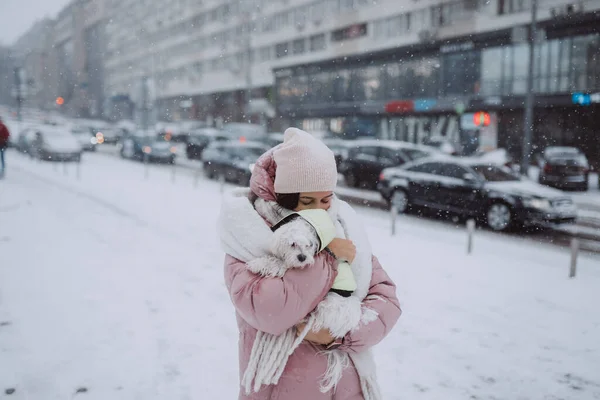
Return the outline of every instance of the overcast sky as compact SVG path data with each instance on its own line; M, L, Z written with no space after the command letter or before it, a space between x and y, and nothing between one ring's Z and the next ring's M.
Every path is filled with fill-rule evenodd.
M48 17L54 18L57 14L71 0L0 0L0 44L8 45L13 43L18 37L29 29L35 21Z

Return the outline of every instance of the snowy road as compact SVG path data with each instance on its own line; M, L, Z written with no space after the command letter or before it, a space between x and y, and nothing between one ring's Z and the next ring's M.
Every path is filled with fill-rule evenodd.
M10 153L9 175L0 184L0 399L6 389L15 388L10 398L47 400L80 397L91 399L235 399L237 391L237 367L235 317L223 284L222 257L214 229L220 198L218 183L199 179L195 187L193 174L178 174L173 183L169 168L151 167L146 181L143 165L86 153L79 181L72 167L66 176L57 164L37 163ZM385 399L600 399L600 315L597 310L600 299L600 258L581 257L576 280L567 280L568 252L548 245L483 232L476 237L474 255L464 255L464 231L446 224L409 218L399 221L397 237L390 237L387 216L378 210L361 209L375 252L398 285L404 313L397 328L376 350ZM74 394L85 387L87 393Z

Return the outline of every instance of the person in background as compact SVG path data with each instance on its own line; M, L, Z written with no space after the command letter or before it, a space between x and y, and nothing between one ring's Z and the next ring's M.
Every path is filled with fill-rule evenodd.
M8 146L8 142L10 135L9 130L3 122L0 117L0 178L4 177L5 171L5 154L4 156L5 151Z

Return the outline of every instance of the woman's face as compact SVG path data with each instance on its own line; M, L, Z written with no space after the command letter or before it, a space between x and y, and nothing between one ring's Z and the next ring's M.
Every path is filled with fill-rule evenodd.
M299 197L299 201L297 206L293 211L299 211L309 209L321 209L328 210L331 204L333 193L332 191L328 191L324 192L306 192L300 193Z

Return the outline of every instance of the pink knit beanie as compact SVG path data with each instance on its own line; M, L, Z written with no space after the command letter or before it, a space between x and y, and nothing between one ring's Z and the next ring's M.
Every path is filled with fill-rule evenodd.
M275 192L283 194L309 192L333 191L337 183L337 169L334 154L324 143L305 131L295 128L288 128L284 134L284 143L274 150L273 157L277 166L274 185Z

